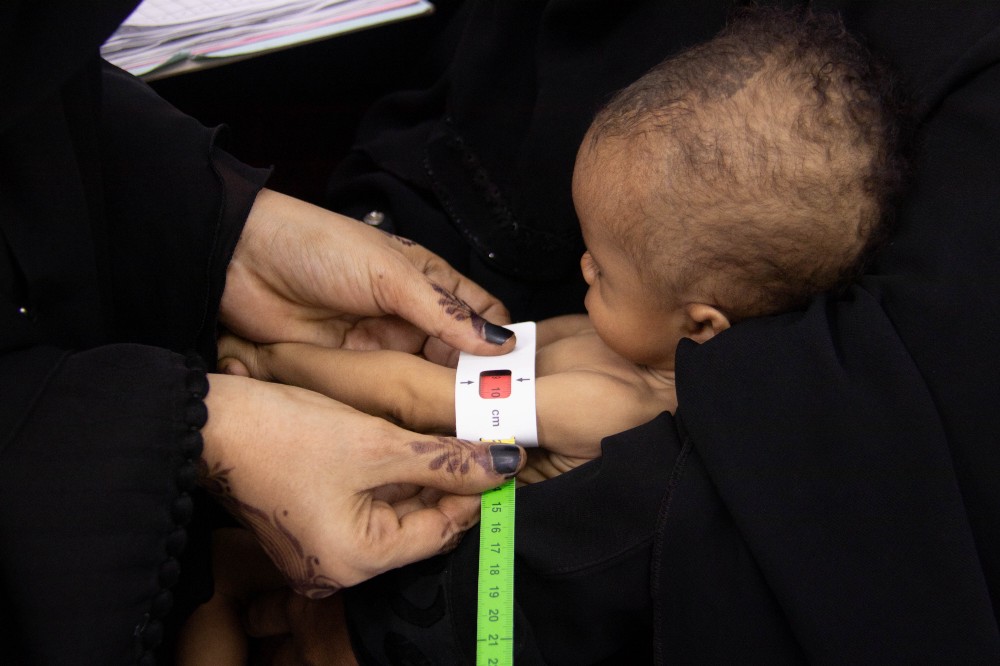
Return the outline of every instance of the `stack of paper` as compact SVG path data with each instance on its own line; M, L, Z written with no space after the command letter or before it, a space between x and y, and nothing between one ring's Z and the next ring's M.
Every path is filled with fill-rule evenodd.
M101 48L105 58L136 75L141 75L163 66L187 60L230 57L264 52L430 12L434 8L425 0L145 0Z

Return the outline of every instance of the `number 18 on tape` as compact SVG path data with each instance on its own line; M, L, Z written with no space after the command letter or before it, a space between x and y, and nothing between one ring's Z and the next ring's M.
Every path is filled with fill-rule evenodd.
M475 441L516 443L523 446L537 446L537 433L535 407L535 324L531 321L508 326L516 332L517 346L509 354L498 357L484 357L461 353L456 373L456 429L458 437ZM515 481L511 479L482 495L479 555L476 666L510 666L513 662L514 626L514 569Z

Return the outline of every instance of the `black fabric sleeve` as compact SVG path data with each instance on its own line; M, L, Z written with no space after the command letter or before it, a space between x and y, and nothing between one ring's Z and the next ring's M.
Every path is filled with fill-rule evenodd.
M193 511L194 462L200 455L206 361L214 364L215 322L228 263L251 205L268 172L242 165L218 147L220 134L175 111L136 79L108 65L93 62L2 137L2 273L11 276L0 291L4 327L0 334L0 605L0 661L7 663L118 663L149 658L165 636L182 568L187 580L199 571L178 559L191 538L186 528Z
M180 351L197 350L206 361L214 364L215 320L225 278L225 269L255 196L269 172L243 166L218 146L220 135L173 109L137 79L105 63L103 74L95 64L65 84L59 96L46 101L0 137L0 175L5 185L0 194L0 339L0 374L16 384L0 405L0 442L15 428L42 387L53 363L50 352L30 353L32 346L44 345L67 350L88 348L111 342L137 342Z
M704 345L682 344L678 358L678 416L699 459L704 480L688 480L677 489L674 505L662 528L662 566L671 571L656 592L666 613L656 624L664 631L663 662L701 660L714 663L747 651L771 663L789 662L788 646L799 645L809 663L981 663L1000 656L1000 646L991 605L942 422L923 380L878 302L859 288L842 301L817 301L807 313L740 325ZM699 525L706 520L719 533L728 522L727 539L714 543L691 538L711 528ZM700 615L685 613L692 599L721 611ZM708 482L717 494L717 500L696 490ZM726 510L719 519L706 510L713 506Z
M170 588L178 581L179 555L187 542L184 526L191 517L196 461L202 444L199 430L207 418L202 399L207 389L203 367L175 353L135 345L116 345L74 354L62 354L24 425L0 452L0 554L5 617L0 622L0 645L12 663L64 663L71 652L76 663L127 663L156 647L164 633L163 619L174 604Z
M116 328L125 339L173 349L198 349L206 359L214 360L215 322L225 278L225 270L257 191L262 187L270 171L245 166L223 151L224 130L207 128L162 100L149 86L105 62L101 147L108 225L109 263L117 313Z

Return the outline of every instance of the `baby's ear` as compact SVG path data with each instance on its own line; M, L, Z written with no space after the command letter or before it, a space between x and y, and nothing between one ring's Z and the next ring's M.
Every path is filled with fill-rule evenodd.
M685 306L688 330L685 336L701 344L730 327L731 323L726 315L716 307L705 303L690 303Z

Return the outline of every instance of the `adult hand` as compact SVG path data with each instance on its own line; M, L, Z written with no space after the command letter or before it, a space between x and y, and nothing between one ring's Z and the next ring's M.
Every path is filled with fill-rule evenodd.
M509 315L501 303L450 267L444 260L413 242L380 231L356 221L299 200L265 189L258 195L230 263L220 309L220 321L235 333L255 342L307 342L324 346L357 349L391 348L412 353L421 352L438 363L451 363L458 357L455 349L488 356L513 350L513 333L486 320L509 323Z
M204 440L202 482L240 520L254 531L262 546L296 591L317 599L387 570L449 550L478 517L479 494L514 474L524 463L524 449L501 445L486 446L452 438L418 435L304 389L234 376L211 374L207 404L209 417L201 432Z

